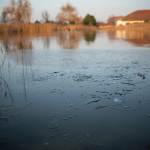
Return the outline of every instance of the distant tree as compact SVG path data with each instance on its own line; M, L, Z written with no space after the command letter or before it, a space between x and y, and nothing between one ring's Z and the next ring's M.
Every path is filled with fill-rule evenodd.
M96 25L97 23L95 17L89 14L87 14L83 20L83 24L88 25Z
M65 20L62 14L60 13L58 13L55 20L57 20L55 21L61 24L65 23Z
M15 0L11 0L10 5L6 8L8 8L8 11L10 15L10 17L9 21L11 22L15 22L16 20L15 21L16 17L16 8L17 6Z
M41 23L41 22L37 20L36 19L35 24L37 23Z
M49 11L45 11L43 12L42 13L42 20L40 20L44 23L50 23L50 19L49 21L50 16L48 12Z
M113 14L109 16L108 15L108 19L115 17Z
M78 13L74 13L76 14L72 14L72 21L71 19L70 24L73 23L74 24L78 24L82 23L82 19L83 21L82 17L79 17Z
M97 26L105 26L106 24L104 22L98 21L97 24Z
M20 23L26 22L30 22L32 11L30 2L27 0L18 0L17 5L15 12L15 21L19 22Z
M107 24L114 25L116 24L116 22L114 18L115 16L114 15L110 15L108 18L107 22L109 23Z
M61 7L60 10L61 8L61 13L62 17L64 20L65 21L69 23L70 23L70 20L71 22L73 18L72 17L73 14L77 13L77 9L74 7L69 3L65 4L67 5Z
M7 18L9 22L17 22L19 23L30 22L32 11L31 5L29 1L30 0L19 0L16 2L15 0L11 0L10 4L8 5L10 6L5 7L4 10L8 10L3 12L5 17L6 15L7 17L5 18Z
M67 4L63 6L60 8L61 12L59 13L58 14L56 18L56 21L60 23L67 24L65 23L72 24L76 24L81 22L82 20L82 18L78 16L78 13L76 8L74 7L69 3L67 3Z
M1 14L0 21L4 23L6 23L10 20L9 19L8 13L9 15L8 8L6 7L4 7L2 13Z
M115 26L117 21L118 20L124 17L122 16L116 16L113 15L109 16L107 21L107 25L111 25Z

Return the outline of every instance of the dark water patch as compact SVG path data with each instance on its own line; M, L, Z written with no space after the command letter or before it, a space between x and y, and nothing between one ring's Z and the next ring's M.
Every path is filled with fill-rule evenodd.
M149 119L149 107L150 101L149 97L150 83L149 78L150 74L149 69L150 59L149 61L150 52L143 48L139 49L128 45L129 48L124 50L122 45L118 39L118 48L111 45L110 49L106 49L89 47L91 49L75 49L67 50L59 49L55 50L53 49L47 50L43 49L39 50L20 50L8 52L9 61L12 71L8 73L8 65L6 60L3 71L5 79L12 90L12 95L14 100L13 104L10 98L5 96L5 90L0 91L0 141L7 141L0 149L57 149L67 149L65 150L75 149L79 150L84 149L133 149L142 149L147 148L150 133L149 128L150 124ZM6 122L1 118L8 118ZM15 63L18 58L18 64ZM100 43L100 38L98 43Z

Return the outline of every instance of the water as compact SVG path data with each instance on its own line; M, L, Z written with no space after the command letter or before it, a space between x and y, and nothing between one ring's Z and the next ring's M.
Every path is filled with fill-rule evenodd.
M149 95L150 87L150 48L150 35L144 32L112 31L85 32L81 31L71 32L55 32L36 35L22 35L0 36L0 46L2 49L1 55L1 60L0 79L0 149L46 149L85 150L90 149L95 150L104 149L102 150L112 149L135 150L147 149L150 142L150 93Z

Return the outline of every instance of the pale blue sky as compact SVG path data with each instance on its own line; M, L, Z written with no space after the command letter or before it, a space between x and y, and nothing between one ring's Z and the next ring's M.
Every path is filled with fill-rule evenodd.
M82 15L83 19L87 13L94 15L98 22L99 21L106 21L110 15L121 16L125 16L133 12L133 11L145 9L150 9L150 0L29 0L32 5L33 11L31 22L32 20L32 22L36 20L41 20L41 12L46 10L49 12L50 16L50 20L55 20L56 16L60 11L60 7L68 2L72 4L72 5L76 7L81 17ZM10 3L10 0L0 0L0 13L2 12L2 8L6 6Z

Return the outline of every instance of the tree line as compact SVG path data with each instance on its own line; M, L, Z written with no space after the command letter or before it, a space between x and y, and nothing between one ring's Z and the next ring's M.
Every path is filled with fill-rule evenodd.
M6 23L8 22L13 23L23 23L30 22L32 11L31 5L29 1L27 0L19 0L16 2L15 0L11 0L10 4L8 6L4 7L2 12L1 15L1 22Z
M31 2L30 4L29 0L22 0L14 1L16 0L11 0L10 4L7 6L3 8L0 18L0 21L3 23L30 23L31 19L32 11ZM67 4L60 7L60 11L56 17L56 22L60 24L76 24L93 25L97 25L97 23L95 17L89 14L86 15L84 19L80 16L79 15L76 7L73 6L69 3L67 3ZM41 21L36 20L35 23L50 23L54 21L50 21L50 16L48 12L49 11L45 11L41 13L42 18Z

